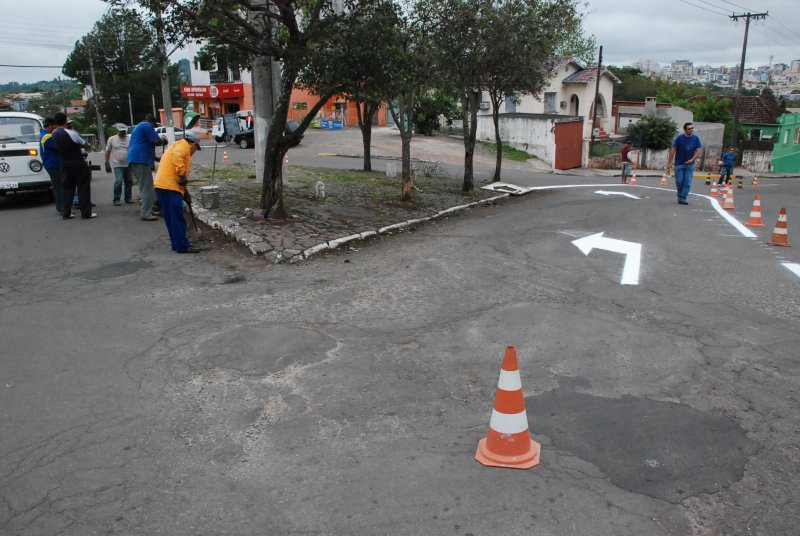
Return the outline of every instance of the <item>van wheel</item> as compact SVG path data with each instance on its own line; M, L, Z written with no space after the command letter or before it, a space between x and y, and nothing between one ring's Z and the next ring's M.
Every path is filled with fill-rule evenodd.
M242 139L239 143L240 148L245 149L249 148L250 146L248 140L244 139Z
M230 143L232 140L232 136L227 134L224 136L224 140L226 143Z

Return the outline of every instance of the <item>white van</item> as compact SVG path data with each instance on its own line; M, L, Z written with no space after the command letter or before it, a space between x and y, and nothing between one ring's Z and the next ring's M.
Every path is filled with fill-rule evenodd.
M39 139L42 128L42 118L35 114L5 111L0 113L0 195L4 195L10 191L18 191L44 189L51 189L50 177L44 169L40 153Z

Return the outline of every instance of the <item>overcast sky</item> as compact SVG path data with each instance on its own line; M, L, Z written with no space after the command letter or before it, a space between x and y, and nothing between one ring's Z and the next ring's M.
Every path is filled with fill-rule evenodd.
M767 21L751 22L746 63L747 68L769 64L771 55L773 63L787 63L800 58L800 29L797 25L800 3L796 0L737 0L733 3L722 0L587 0L585 27L604 48L604 64L627 65L638 59L650 59L665 64L677 59L688 59L697 64L726 65L731 66L739 63L745 26L743 21L736 23L727 18L731 14L770 12ZM107 9L107 4L99 0L4 0L0 24L0 83L48 80L60 75L60 68L28 67L8 67L4 65L47 66L61 66L77 40L88 32Z

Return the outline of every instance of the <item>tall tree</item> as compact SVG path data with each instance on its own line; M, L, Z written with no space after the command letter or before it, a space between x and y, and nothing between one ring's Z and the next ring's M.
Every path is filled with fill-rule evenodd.
M282 160L288 149L298 144L316 114L330 97L330 93L319 94L319 100L311 108L297 129L287 133L286 125L291 94L300 73L310 59L314 49L327 47L330 34L326 29L335 19L330 0L163 0L171 5L176 15L172 23L186 25L195 35L202 35L221 45L231 45L255 61L266 61L270 58L281 62L281 77L277 88L278 94L267 136L262 181L261 206L265 218L286 218L283 200Z
M482 87L487 91L492 105L492 114L497 150L493 181L500 181L503 147L499 125L500 106L506 100L520 93L539 95L550 79L558 57L569 56L579 59L591 58L595 46L594 39L583 36L581 19L574 2L557 0L537 2L516 0L503 2L488 12L483 22L490 44L484 58Z

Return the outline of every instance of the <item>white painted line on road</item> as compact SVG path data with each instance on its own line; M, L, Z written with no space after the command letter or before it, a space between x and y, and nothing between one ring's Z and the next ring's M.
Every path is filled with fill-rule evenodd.
M626 257L623 269L623 274L620 283L624 285L638 285L641 259L641 244L632 242L609 238L603 236L603 232L581 238L572 242L577 247L587 256L594 248L625 254Z
M602 190L598 190L593 193L606 196L613 195L618 195L625 196L632 199L639 200L642 198L623 192L610 192Z
M781 264L800 278L800 264L785 262Z

